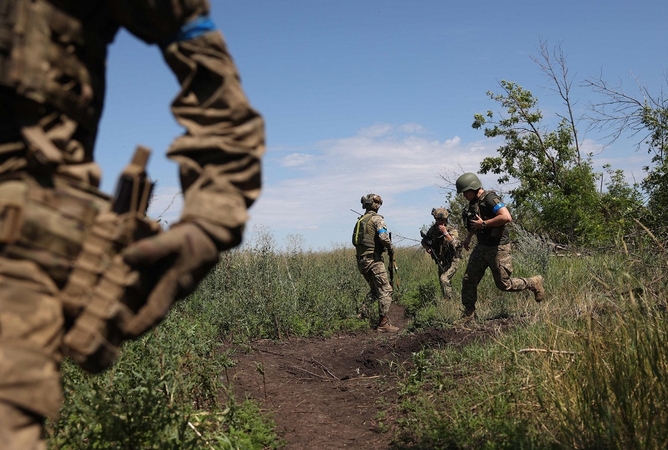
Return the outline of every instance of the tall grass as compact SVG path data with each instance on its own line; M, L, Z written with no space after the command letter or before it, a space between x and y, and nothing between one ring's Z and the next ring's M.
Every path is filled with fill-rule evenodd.
M591 294L578 299L580 316L567 332L554 326L548 341L570 350L573 355L565 360L544 359L535 369L542 381L537 394L541 403L559 425L560 432L555 438L566 448L628 448L659 449L668 447L668 410L664 407L668 401L668 352L665 345L668 332L665 309L666 287L665 279L667 254L660 244L653 248L639 248L635 254L625 249L616 257L624 266L609 264L606 270L591 274L598 286L599 295Z
M358 272L355 262L354 248L337 248L327 252L317 252L302 249L299 240L293 237L291 246L285 251L278 251L276 242L266 229L259 229L252 239L240 249L223 254L219 265L200 285L199 291L206 301L218 306L207 319L215 323L220 335L239 341L244 341L251 338L286 338L292 336L306 336L331 333L341 329L355 329L363 325L353 319L368 287Z
M479 285L478 321L469 332L480 339L462 348L425 348L400 369L400 399L395 448L515 448L586 449L665 448L668 444L668 361L665 301L668 290L666 253L661 244L650 239L630 248L621 243L618 252L554 255L548 242L518 230L514 254L514 276L527 277L540 272L545 278L547 300L537 305L530 293L506 293L499 291L488 273ZM370 322L355 318L369 288L355 265L354 249L342 246L326 251L305 250L300 237L292 235L281 251L268 230L260 228L242 248L222 254L220 263L190 298L176 305L165 322L139 340L127 344L117 365L100 376L88 376L68 362L64 368L67 401L60 421L52 426L51 449L174 448L279 448L283 444L273 431L273 421L253 403L229 396L225 374L235 357L221 352L222 342L328 335L339 331L369 329ZM434 328L448 331L461 313L460 290L466 255L453 281L455 300L442 301L435 263L417 246L398 248L395 300L405 307L409 321L406 334ZM513 325L510 329L500 328L496 318Z
M666 253L659 243L629 249L622 244L618 251L603 254L551 256L544 271L549 300L539 305L530 305L521 298L510 303L481 292L481 304L502 300L516 327L506 332L499 331L488 342L460 349L426 350L414 355L415 368L406 371L403 384L405 392L397 448L467 448L660 449L668 446L667 374L668 352L665 345L668 329L665 313L666 283ZM544 259L536 250L537 241L523 243L521 235L515 258L520 273L532 266L531 257L538 264ZM493 307L483 313L482 322L497 315Z

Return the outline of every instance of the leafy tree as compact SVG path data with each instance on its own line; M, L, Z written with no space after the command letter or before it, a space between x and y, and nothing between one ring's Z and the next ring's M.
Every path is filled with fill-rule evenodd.
M540 57L534 59L553 84L553 89L562 99L565 111L555 129L550 129L543 124L543 115L533 94L516 83L504 80L500 81L501 93L487 92L489 97L500 104L506 113L496 120L492 111L474 115L473 128L484 129L485 136L491 138L503 138L504 142L498 149L498 156L488 157L480 163L480 172L497 174L499 184L517 183L509 192L515 205L514 214L524 227L530 231L545 233L559 243L596 244L615 237L621 230L622 225L611 211L619 212L635 202L634 190L624 182L623 173L607 169L611 179L607 186L615 190L604 194L596 188L601 176L592 167L591 155L582 156L578 139L577 122L570 94L572 83L560 47L550 53L545 42L541 42ZM613 200L614 205L604 203Z
M478 129L484 128L485 136L491 138L502 137L505 143L498 148L498 156L484 158L480 165L480 172L497 174L499 183L519 182L510 192L515 206L514 213L528 230L547 233L551 238L561 242L574 240L581 244L599 238L596 224L602 221L602 214L590 205L598 205L597 178L589 160L582 161L574 139L573 124L563 117L556 130L546 131L542 125L543 114L537 107L537 100L531 92L512 82L503 80L499 83L504 92L499 95L488 91L488 96L499 103L509 115L493 122L494 114L489 110L485 116L476 113L472 127Z
M632 136L640 135L637 144L638 149L645 146L648 153L652 156L650 165L644 167L647 175L640 185L647 196L647 209L643 219L654 232L664 235L668 233L668 99L662 91L658 96L653 96L646 88L641 86L639 98L625 93L621 85L613 86L601 78L586 80L586 84L603 97L601 102L590 104L592 128L608 131L612 142L627 132Z
M646 210L641 193L637 184L629 185L625 178L624 171L620 169L613 170L609 164L603 165L603 167L610 180L606 183L606 188L601 194L600 202L604 218L604 222L610 230L620 233L625 236L631 233L636 227L635 219L643 219L646 215Z

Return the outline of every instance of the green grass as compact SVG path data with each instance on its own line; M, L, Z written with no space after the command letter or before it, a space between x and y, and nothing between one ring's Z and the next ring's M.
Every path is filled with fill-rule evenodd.
M668 328L665 313L666 286L664 279L666 255L661 248L649 246L628 251L622 245L619 252L582 256L550 257L545 273L549 299L539 306L520 295L511 297L481 290L479 325L505 311L518 325L488 341L461 349L426 350L414 356L414 366L403 375L402 413L396 448L435 448L476 449L480 448L619 449L635 448L660 449L668 446L668 412L663 406L667 400L668 352L665 345ZM515 258L516 265L535 256L535 251Z
M537 305L530 293L500 293L488 273L479 286L478 327L489 327L493 319L508 318L515 326L462 348L427 348L415 354L411 364L397 366L400 392L399 415L378 413L382 430L396 430L394 448L511 449L589 449L664 448L668 446L668 360L665 303L668 287L665 250L650 238L631 249L620 243L619 250L555 256L542 240L518 231L514 260L515 276L544 275L547 299ZM60 422L51 425L50 449L193 448L280 448L284 445L274 432L273 420L252 402L236 400L227 394L225 372L234 359L220 351L223 341L245 343L252 339L320 336L369 328L370 322L355 317L368 289L355 264L354 250L348 246L319 252L303 249L300 237L290 237L286 250L279 250L270 233L260 228L242 248L223 254L220 263L190 298L177 304L164 323L137 341L127 343L116 366L99 376L89 376L68 362L63 366L67 401ZM435 264L417 247L397 249L398 283L394 298L405 307L409 316L408 332L450 327L461 314L460 301L442 302ZM465 259L452 282L458 299Z

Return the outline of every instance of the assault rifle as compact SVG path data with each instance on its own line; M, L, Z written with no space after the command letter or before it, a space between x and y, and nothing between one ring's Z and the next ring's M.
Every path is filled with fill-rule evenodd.
M431 250L431 252L428 252L441 270L445 272L446 270L443 266L443 265L439 258L437 257L436 252L433 246L433 239L429 239L427 235L424 231L421 230L420 233L423 239L423 240Z
M398 271L398 267L395 259L394 250L393 248L392 252L388 252L389 260L389 273L390 283L393 289L395 288L395 278L396 280L396 287L399 288L399 279L396 275ZM389 235L390 243L392 240L392 234L390 231Z

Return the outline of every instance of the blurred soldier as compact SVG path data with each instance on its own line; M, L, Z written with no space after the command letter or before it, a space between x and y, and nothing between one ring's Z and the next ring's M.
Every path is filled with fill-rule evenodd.
M119 250L117 260L129 267L146 304L166 303L142 324L134 323L125 336L135 337L162 319L172 301L187 296L216 263L220 252L240 244L248 208L259 195L265 128L261 116L252 109L240 85L239 75L221 35L210 18L208 0L0 0L0 449L45 449L42 438L44 417L56 419L62 402L59 367L64 353L70 354L64 343L74 321L61 300L73 272L84 273L87 266L77 256L96 247L87 248L81 243L114 244L113 229L106 229L107 236L90 236L90 227L112 208L110 199L97 190L102 170L93 160L94 144L103 107L107 50L121 26L148 44L157 44L181 86L171 110L186 132L170 146L167 156L179 164L184 203L180 221L171 228ZM105 259L102 251L90 265Z
M473 319L477 297L477 287L489 266L496 285L501 291L514 292L530 289L534 294L536 302L540 302L544 299L543 278L540 274L529 278L512 278L512 271L511 246L508 229L506 225L512 221L512 216L500 197L493 191L485 191L478 177L473 173L465 173L456 180L457 193L462 193L464 197L469 203L463 212L463 220L468 233L461 245L468 251L472 236L477 236L477 244L469 257L468 264L464 275L462 287L462 301L464 308L463 320Z
M421 244L426 251L430 254L437 265L438 269L439 278L443 299L449 301L452 297L452 290L451 281L456 272L461 253L461 244L458 238L458 232L456 227L448 224L449 211L445 208L435 208L430 212L434 218L435 222L426 233L421 232L422 236Z
M370 287L370 295L373 299L378 301L379 318L378 332L397 332L399 328L390 324L388 315L392 299L393 290L388 278L382 255L386 249L391 256L394 251L383 217L377 213L382 203L381 196L373 194L369 194L361 198L361 203L366 212L358 220L353 231L352 242L356 249L356 254L358 270L363 275Z

